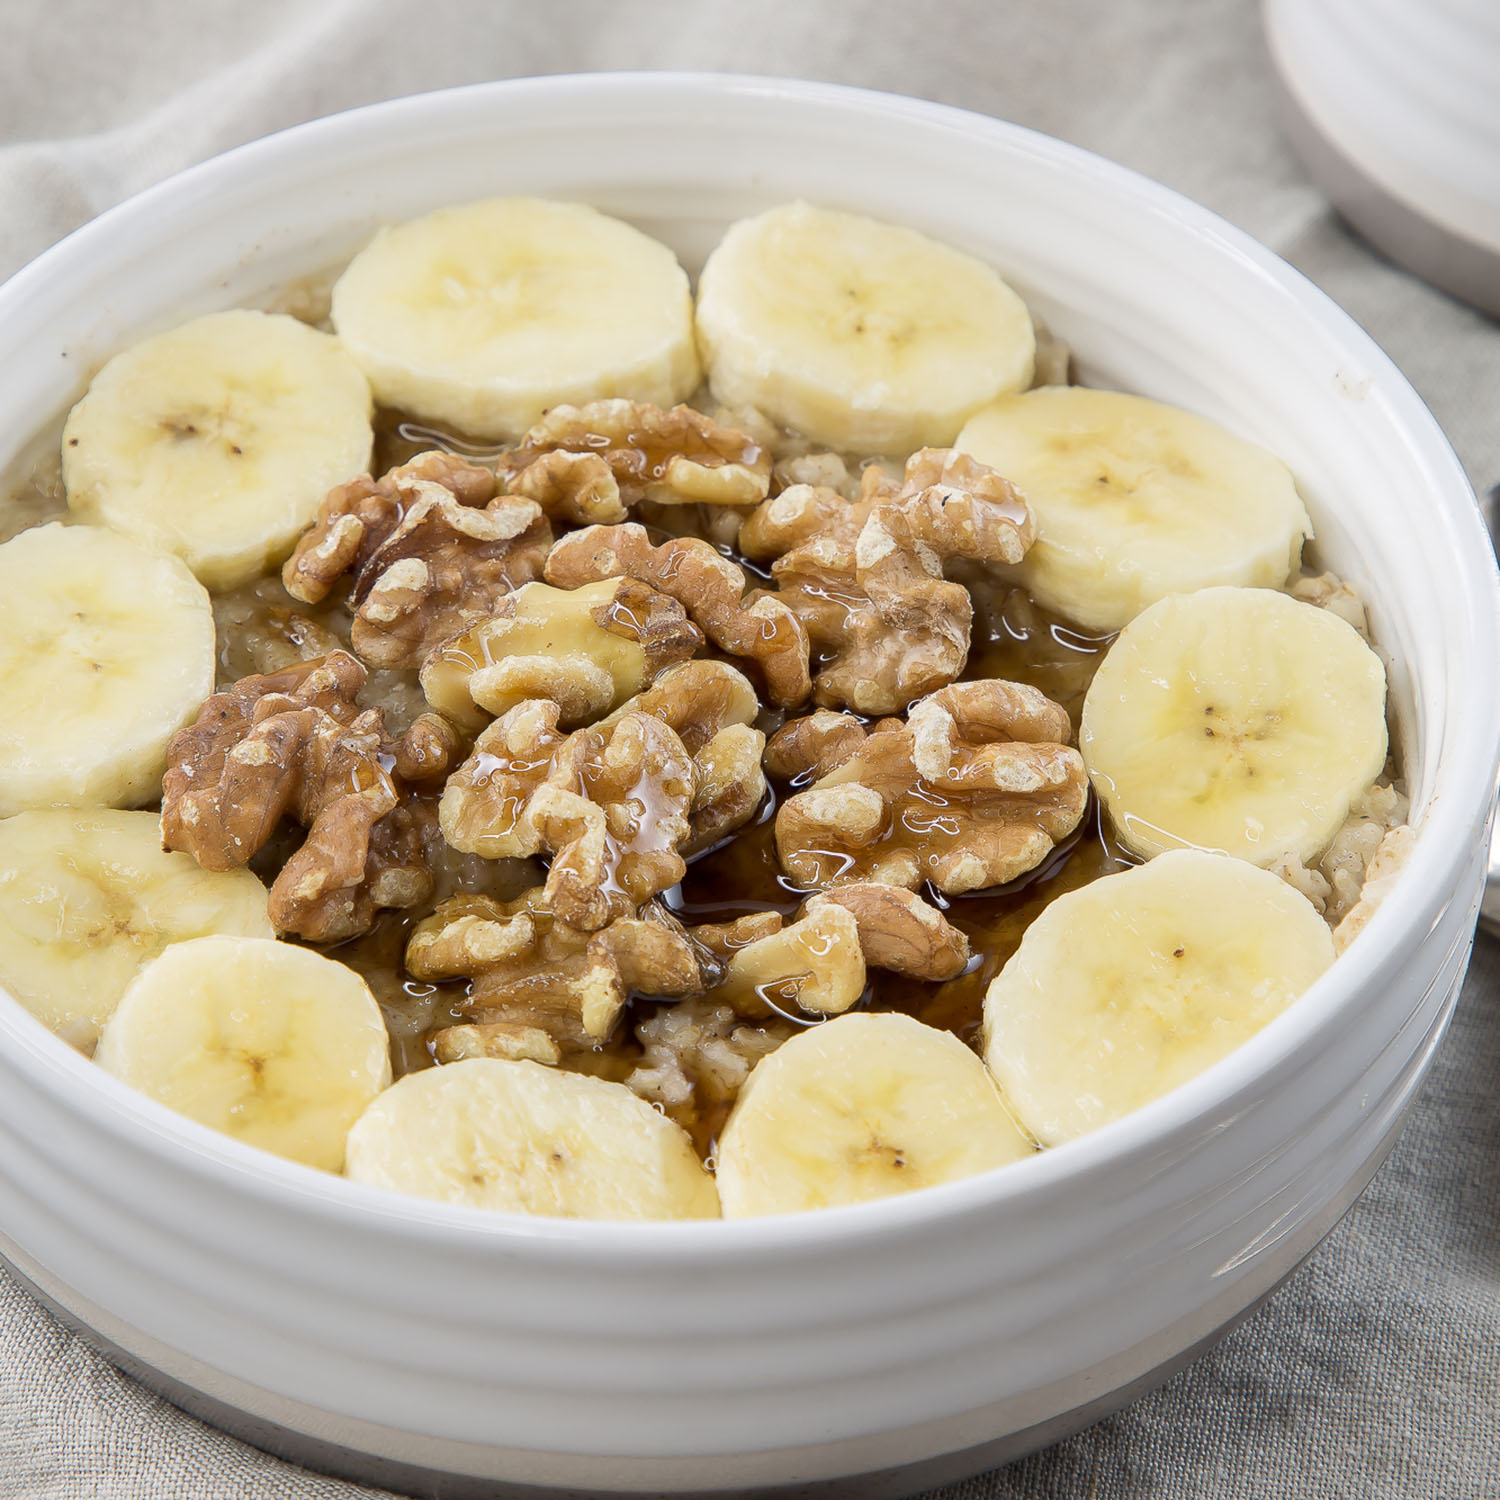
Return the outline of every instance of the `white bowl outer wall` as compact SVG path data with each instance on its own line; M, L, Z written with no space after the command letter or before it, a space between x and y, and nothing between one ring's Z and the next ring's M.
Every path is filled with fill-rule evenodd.
M486 193L527 192L585 199L671 241L694 270L727 220L797 195L914 225L993 261L1083 356L1088 376L1190 406L1267 445L1291 464L1317 521L1323 556L1365 591L1376 632L1393 657L1392 684L1423 831L1396 894L1338 966L1286 1015L1206 1075L1112 1128L1002 1171L897 1200L793 1218L693 1225L590 1225L492 1216L387 1196L261 1155L181 1120L104 1077L0 995L0 1246L58 1300L146 1362L245 1410L360 1450L501 1479L628 1491L801 1481L926 1458L1046 1421L1123 1386L1202 1339L1274 1285L1326 1230L1380 1160L1448 1016L1473 934L1500 733L1496 695L1475 690L1500 631L1494 564L1465 479L1435 423L1393 366L1344 314L1269 253L1184 199L1085 153L1014 127L947 108L824 85L650 73L525 80L394 101L299 128L194 168L87 225L0 289L0 463L74 399L93 368L125 342L199 312L256 299L351 252L376 224Z

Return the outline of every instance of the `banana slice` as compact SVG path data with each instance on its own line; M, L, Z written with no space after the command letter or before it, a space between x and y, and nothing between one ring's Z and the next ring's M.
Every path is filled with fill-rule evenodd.
M1027 929L1019 948L991 984L984 1005L984 1059L1020 1120L1044 1146L1060 1144L1117 1119L1184 1083L1240 1045L1298 998L1334 961L1332 934L1311 904L1277 876L1221 855L1179 849L1144 865L1098 879L1053 901Z
M337 1172L343 1166L347 1131L372 1099L390 1084L389 1041L380 1009L364 982L351 968L306 949L272 940L230 936L206 936L171 945L133 980L102 1033L94 1060L109 1073L176 1111L247 1143L311 1166Z
M101 528L53 523L22 532L0 549L0 816L47 805L137 805L159 797L167 742L214 689L215 635L210 599L181 562Z
M1380 775L1386 759L1385 674L1381 661L1353 628L1335 614L1271 590L1222 587L1162 600L1137 617L1110 648L1085 697L1078 742L1094 786L1127 846L1148 857L1183 845L1220 851L1266 867L1290 853L1308 864L1326 847L1347 817L1352 803Z
M208 588L223 589L248 581L284 559L329 489L365 471L372 455L371 401L368 383L336 339L287 316L239 310L205 316L131 347L105 364L69 415L63 434L63 478L73 512L181 557Z
M264 886L250 871L206 872L187 854L163 852L158 817L150 812L60 809L28 812L0 821L0 984L46 1025L80 1049L90 1050L126 988L142 967L172 943L216 932L272 939Z
M1035 1149L1013 1121L978 1057L956 1038L899 1013L853 1013L805 1030L759 1062L743 1087L719 1140L717 1175L725 1218L809 1210L870 1200L962 1178L1027 1156Z
M1290 472L1278 459L1194 414L1137 396L1078 387L1047 387L1002 399L971 417L954 446L996 469L1024 492L1036 516L1038 539L1021 563L1007 570L1038 602L1094 632L1114 632L1159 598L1216 584L1280 587L1298 564L1311 524Z
M1023 389L1032 381L1036 345L1032 322L1022 299L986 264L909 229L796 201L732 225L702 270L697 307L697 328L714 396L728 407L751 406L820 443L851 452L902 455L923 446L947 447L971 413L1002 393Z
M371 1105L349 1135L347 1174L357 1180L394 1191L487 1209L580 1219L689 1219L718 1217L719 1210L713 1180L701 1165L684 1131L623 1085L523 1061L476 1057L407 1076Z
M448 208L382 231L351 263L332 289L332 320L342 340L367 374L381 402L480 439L518 440L551 406L617 396L667 407L688 397L700 381L687 276L669 249L631 226L580 204L524 198L499 198Z

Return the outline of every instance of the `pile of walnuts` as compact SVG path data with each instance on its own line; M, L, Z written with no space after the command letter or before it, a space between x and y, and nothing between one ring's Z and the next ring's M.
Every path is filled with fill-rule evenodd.
M283 569L293 600L348 607L348 648L226 686L171 743L163 801L164 842L215 870L247 865L288 825L305 833L272 881L268 910L280 932L335 944L369 930L381 909L428 910L408 933L404 967L415 981L467 980L461 1020L432 1034L436 1060L495 1055L553 1064L606 1042L633 996L693 1003L682 1031L722 1038L728 1017L833 1016L860 1002L870 965L932 982L955 978L972 961L966 937L919 893L925 885L950 895L1001 885L1037 865L1082 819L1088 784L1063 711L1032 688L995 680L963 681L974 606L947 564L1014 565L1035 538L1025 498L989 468L945 449L917 452L897 480L872 463L855 484L836 455L805 455L776 474L761 443L696 411L613 400L556 408L491 470L439 451L333 490ZM775 815L775 849L788 884L805 895L794 917L758 910L725 925L684 927L664 901L692 860L756 818L767 797L767 772L792 786ZM443 846L483 860L535 860L536 884L508 902L468 889L436 901L433 852ZM382 708L362 705L371 669L418 683L427 706L400 734L388 733Z

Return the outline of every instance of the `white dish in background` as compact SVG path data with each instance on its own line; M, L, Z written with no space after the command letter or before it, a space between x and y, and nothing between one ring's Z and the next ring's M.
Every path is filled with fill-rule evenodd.
M904 222L992 261L1079 352L1086 376L1194 408L1274 450L1293 467L1318 527L1322 556L1364 592L1390 674L1420 839L1394 894L1343 959L1289 1013L1188 1086L1096 1134L994 1173L898 1199L784 1219L640 1225L507 1218L385 1195L239 1146L119 1086L0 996L0 1249L54 1306L173 1399L267 1447L383 1485L493 1495L496 1481L597 1493L713 1493L825 1482L858 1497L907 1494L1063 1436L1178 1365L1271 1290L1335 1223L1387 1152L1452 1008L1473 936L1500 739L1500 699L1477 690L1479 654L1500 638L1500 593L1470 490L1440 430L1400 374L1349 318L1275 257L1200 208L1099 158L1008 125L934 105L826 86L712 76L646 74L537 79L399 100L312 124L211 161L123 205L53 249L0 290L9 354L0 371L4 461L64 410L100 361L129 341L200 312L254 300L350 254L379 223L494 192L579 197L665 238L694 271L727 221L795 196Z
M1287 128L1311 175L1345 217L1376 247L1424 280L1500 317L1500 12L1491 0L1263 0L1267 43L1284 88Z

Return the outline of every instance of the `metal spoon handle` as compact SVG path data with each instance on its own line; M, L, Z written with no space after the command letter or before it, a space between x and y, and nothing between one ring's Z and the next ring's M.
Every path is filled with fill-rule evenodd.
M1480 926L1500 936L1500 816L1496 817L1492 829L1488 869L1485 890L1481 903ZM1500 537L1497 533L1497 527L1500 523L1500 485L1496 485L1479 498L1480 510L1496 549L1500 554Z

